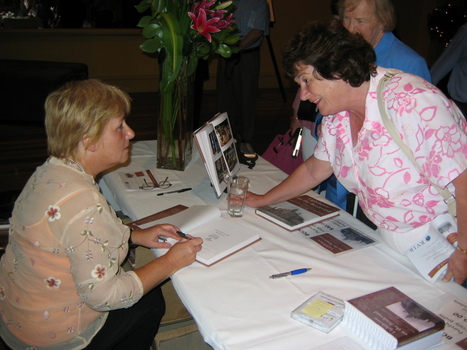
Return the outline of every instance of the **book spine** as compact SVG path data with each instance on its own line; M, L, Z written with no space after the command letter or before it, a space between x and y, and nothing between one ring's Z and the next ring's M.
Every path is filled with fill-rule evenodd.
M397 348L398 344L397 339L392 336L388 333L380 326L375 323L352 305L346 302L344 318L342 324L366 344L373 350L393 350Z

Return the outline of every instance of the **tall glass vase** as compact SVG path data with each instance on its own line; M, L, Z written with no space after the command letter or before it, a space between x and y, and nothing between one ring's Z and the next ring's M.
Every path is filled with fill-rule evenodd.
M191 160L193 143L193 126L195 74L188 75L187 70L188 60L184 58L179 75L171 89L161 95L160 113L157 132L157 167L166 169L179 170L183 171Z

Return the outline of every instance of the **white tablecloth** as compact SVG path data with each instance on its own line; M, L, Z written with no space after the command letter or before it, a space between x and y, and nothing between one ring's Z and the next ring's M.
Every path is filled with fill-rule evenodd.
M310 349L344 336L353 337L340 325L328 334L318 331L291 318L290 312L319 290L342 299L348 299L391 286L394 286L426 306L429 301L449 292L461 298L467 297L465 289L453 283L429 283L415 272L406 258L386 247L383 243L352 252L334 256L297 232L289 232L256 215L253 208L246 208L244 217L230 220L239 220L261 233L262 240L209 268L197 263L178 271L172 278L176 291L184 304L196 321L205 341L215 349L265 349L269 350L300 349ZM155 169L155 141L136 142L132 152L131 163L123 169L134 170L153 169L157 177L181 182L183 187L192 187L193 191L157 197L154 191L125 191L116 170L105 175L100 182L107 199L133 219L138 219L178 204L189 206L196 204L213 204L224 210L222 215L227 217L225 194L217 199L211 186L204 166L196 152L191 163L184 172ZM240 173L250 178L252 192L263 193L285 178L285 174L267 162L260 158L252 171L243 165ZM279 279L269 279L270 275L305 267L313 268L309 273ZM375 235L373 231L347 213L341 211L341 215L355 227L368 234ZM447 344L436 347L438 349L449 349ZM313 191L308 194L318 196Z

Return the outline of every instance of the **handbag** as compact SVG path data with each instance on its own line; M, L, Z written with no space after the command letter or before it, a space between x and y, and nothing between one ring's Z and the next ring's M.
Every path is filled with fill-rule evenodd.
M382 117L383 122L386 128L393 139L416 167L423 176L430 181L431 185L438 191L443 198L445 202L448 206L448 211L457 223L456 203L455 196L446 188L441 188L429 180L429 178L425 175L420 166L415 160L412 152L407 145L404 144L398 132L394 126L391 120L388 116L386 111L386 107L383 101L382 95L384 88L391 77L392 78L396 73L386 73L380 81L378 85L377 91L377 95L379 110ZM453 110L456 111L455 107Z
M277 135L268 147L262 156L263 158L271 163L286 173L291 174L299 165L303 163L302 151L301 147L296 158L292 157L292 153L294 146L295 138L290 129L283 135Z

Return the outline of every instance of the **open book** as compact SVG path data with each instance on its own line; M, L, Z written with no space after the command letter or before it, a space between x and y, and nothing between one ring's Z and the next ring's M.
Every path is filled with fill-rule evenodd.
M222 113L217 115L194 132L194 137L212 184L218 197L223 193L227 186L226 176L236 174L240 168L238 156L236 151L235 142L227 113Z
M196 260L204 265L209 266L245 248L261 239L257 232L239 223L234 219L223 218L219 209L216 207L208 205L195 205L189 208L182 206L178 206L168 209L167 212L174 215L160 217L162 216L157 214L134 222L129 225L135 228L146 228L158 224L169 223L179 227L185 233L194 237L201 237L203 241L202 249L197 254ZM157 249L156 254L160 256L166 253L166 249ZM168 239L169 242L174 244L177 241Z
M445 326L444 320L415 301L394 287L390 287L382 290L349 300L346 303L343 324L372 349L376 350L411 349L426 349L441 342L443 337L443 330Z
M256 214L257 214L290 231L296 230L333 217L338 215L340 208L328 204L321 200L307 195L303 195L284 202L269 206L267 206L256 209Z

